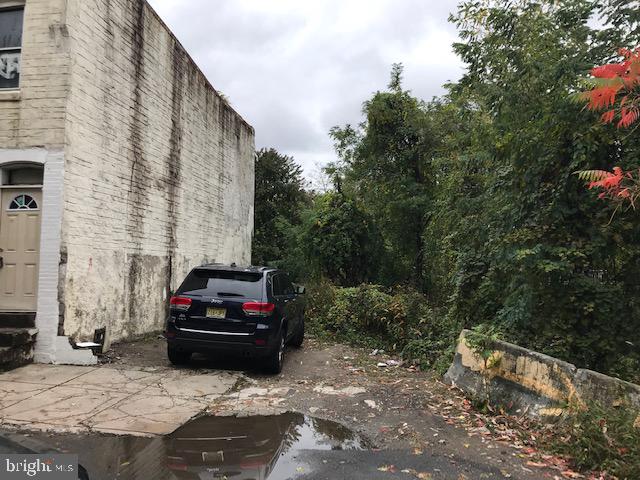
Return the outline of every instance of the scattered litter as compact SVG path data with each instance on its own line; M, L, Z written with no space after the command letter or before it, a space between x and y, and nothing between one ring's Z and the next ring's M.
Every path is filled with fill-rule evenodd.
M102 346L101 344L93 342L79 342L75 344L77 348L86 349L93 348L97 348Z
M365 389L361 387L346 387L342 389L337 389L332 386L320 386L322 385L314 387L314 392L329 395L337 395L352 396L364 393L366 393Z
M379 362L377 365L377 367L381 368L385 368L388 367L387 363L383 362Z
M378 406L375 401L371 400L364 400L364 403L369 407L373 409L378 409Z
M419 472L414 469L405 469L400 471L403 473L408 474L420 480L430 480L433 478L431 474L426 472Z
M396 467L393 465L384 465L380 467L379 466L377 470L383 472L396 473L397 471Z

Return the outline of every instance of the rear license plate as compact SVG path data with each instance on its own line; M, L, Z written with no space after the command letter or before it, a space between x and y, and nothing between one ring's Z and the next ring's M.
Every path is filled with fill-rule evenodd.
M205 464L213 465L222 464L224 463L224 453L222 450L217 452L202 452L202 459ZM215 472L220 469L211 469L209 470Z
M226 309L223 308L207 307L207 317L209 318L224 319L226 316Z

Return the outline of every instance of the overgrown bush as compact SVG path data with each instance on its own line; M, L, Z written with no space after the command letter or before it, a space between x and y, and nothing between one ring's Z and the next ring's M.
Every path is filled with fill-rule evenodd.
M640 419L639 412L635 409L623 407L604 407L598 404L591 404L588 409L580 408L573 408L572 415L557 426L559 434L552 437L550 446L559 453L570 456L579 468L605 471L621 480L630 480L640 478Z
M363 285L347 288L336 287L325 280L309 287L306 318L310 331L321 336L331 335L338 339L357 345L381 348L401 354L406 359L427 367L443 372L450 364L457 337L462 327L449 322L428 304L424 296L410 289L398 287L394 290L374 285Z

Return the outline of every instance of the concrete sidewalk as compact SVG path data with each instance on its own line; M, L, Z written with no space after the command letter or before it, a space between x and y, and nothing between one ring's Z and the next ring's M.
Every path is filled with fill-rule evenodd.
M143 436L168 434L201 412L213 401L231 389L237 382L239 375L223 372L201 374L197 371L147 368L116 369L105 367L54 366L50 365L30 365L0 375L0 423L5 426L12 426L34 430L50 430L60 432L80 432L93 431L118 434Z

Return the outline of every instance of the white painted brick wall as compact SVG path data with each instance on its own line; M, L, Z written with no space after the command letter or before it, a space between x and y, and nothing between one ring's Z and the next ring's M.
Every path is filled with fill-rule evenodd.
M254 178L254 136L252 128L219 97L150 7L135 0L68 0L67 20L71 53L70 90L66 110L66 130L64 208L62 239L63 258L67 259L64 278L64 333L79 340L92 338L94 329L107 326L112 341L162 328L166 303L166 286L175 289L189 269L205 261L249 263L253 218ZM173 272L170 283L166 280L169 268Z
M27 0L25 8L20 87L18 92L0 91L0 165L20 161L36 162L44 166L44 178L39 281L39 289L36 322L39 331L34 354L35 361L45 363L57 363L92 364L97 361L91 352L73 350L67 337L58 336L59 305L58 301L59 267L65 137L64 133L66 104L69 88L70 57L65 25L67 0ZM0 0L0 6L12 6L20 2Z
M0 95L0 148L25 148L34 147L61 148L64 143L64 124L65 104L69 86L69 74L70 59L64 25L66 14L66 0L29 0L26 2L21 67L20 96ZM0 6L7 3L0 0Z

